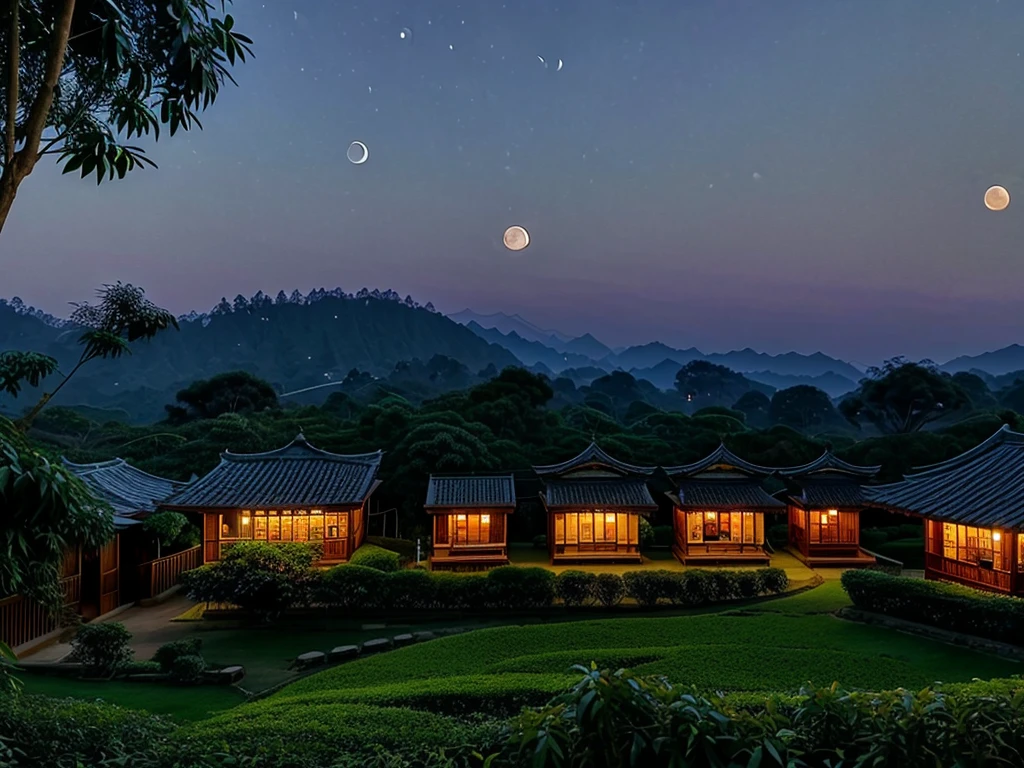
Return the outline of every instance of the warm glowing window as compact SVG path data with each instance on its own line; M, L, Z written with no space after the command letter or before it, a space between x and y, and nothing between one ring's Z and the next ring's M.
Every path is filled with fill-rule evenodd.
M449 532L452 543L456 545L471 545L489 543L491 536L491 516L487 514L457 514L449 517Z

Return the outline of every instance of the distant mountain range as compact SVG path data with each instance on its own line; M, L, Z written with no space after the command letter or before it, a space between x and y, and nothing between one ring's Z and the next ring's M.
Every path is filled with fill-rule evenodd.
M694 347L679 350L659 342L613 349L589 333L577 337L535 325L518 315L480 315L468 309L447 317L393 291L362 290L354 294L320 289L307 294L279 292L274 299L260 292L253 297L224 300L210 312L183 315L180 332L165 332L150 343L134 344L131 357L88 364L59 395L62 404L124 410L135 420L159 419L177 391L193 381L231 370L246 370L269 381L281 393L315 388L303 403L325 397L353 370L409 385L429 375L425 392L448 382L470 381L515 364L555 378L564 377L583 387L613 371L624 371L661 389L673 390L677 370L691 361L702 360L728 367L753 381L778 389L803 383L818 387L835 399L855 389L864 372L860 366L820 353L771 355L748 349L708 354ZM0 300L0 350L34 350L55 356L65 371L77 360L79 330L68 322L15 300ZM978 355L959 357L940 366L948 372L970 371L992 379L1024 370L1024 346L1016 345ZM28 392L20 402L0 395L0 409L15 410L37 393ZM452 370L448 358L462 364Z

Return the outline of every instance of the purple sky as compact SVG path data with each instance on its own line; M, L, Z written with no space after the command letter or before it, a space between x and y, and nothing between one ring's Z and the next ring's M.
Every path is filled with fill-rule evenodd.
M205 131L161 143L150 152L161 167L103 187L64 176L44 162L25 184L0 243L0 292L59 314L101 283L119 279L143 284L154 300L177 311L210 309L221 296L324 287L395 289L446 311L517 312L539 325L596 336L612 346L654 340L716 352L746 346L769 352L818 350L868 363L896 354L943 360L1024 340L1024 36L1024 3L989 0L775 0L593 0L424 3L420 0L365 0L360 4L299 0L293 3L238 3L238 27L255 38L258 58L238 71L239 83L204 117ZM533 238L529 250L512 255L499 242L509 224L524 224ZM981 205L986 187L1005 184L1015 201L1001 214ZM369 162L353 167L344 157L353 138L370 146ZM536 57L565 62L561 72Z

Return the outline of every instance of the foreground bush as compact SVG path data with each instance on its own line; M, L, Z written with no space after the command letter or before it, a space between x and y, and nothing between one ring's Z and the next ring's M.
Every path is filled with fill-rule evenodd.
M982 696L969 691L938 693L932 690L848 693L837 686L737 704L724 697L704 697L692 690L674 687L662 678L641 678L624 671L613 673L578 667L583 679L569 692L555 698L540 710L523 712L512 724L510 740L504 756L509 764L545 768L654 768L682 766L898 766L902 768L932 768L936 766L981 766L1024 765L1024 695L991 691Z
M166 643L158 648L153 657L152 661L158 664L161 672L169 673L177 659L184 656L201 656L201 638L195 637L189 637Z
M841 576L842 585L857 608L954 631L1017 645L1024 643L1024 599L995 595L953 584L904 578L875 571L847 571Z
M372 544L363 544L353 554L349 560L350 564L371 568L384 572L391 572L398 571L401 567L401 558L398 553Z
M134 653L130 646L132 635L121 622L105 622L86 624L80 627L71 642L73 661L83 664L90 675L110 675L124 667L132 661Z
M312 568L313 562L320 558L322 550L319 546L302 543L282 543L254 542L239 542L225 551L221 560L182 574L182 581L189 598L201 602L234 605L269 621L291 607L310 603L321 574Z

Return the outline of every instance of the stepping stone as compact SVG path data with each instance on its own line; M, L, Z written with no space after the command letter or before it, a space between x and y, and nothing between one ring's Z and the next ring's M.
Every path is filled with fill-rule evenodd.
M370 640L364 642L362 646L362 651L365 653L373 653L390 649L392 645L392 640L389 638L379 638Z
M322 664L326 661L326 653L319 651L311 651L299 655L296 659L297 666L302 669Z
M227 684L232 684L240 681L245 675L244 667L239 665L234 665L222 669L217 672L218 677L220 682Z
M435 633L430 631L421 631L412 634L416 642L421 642L431 640L436 638Z
M386 624L362 624L362 629L366 631L373 631L382 630L386 628Z
M331 650L328 656L329 663L335 663L357 657L361 649L356 645L337 646Z
M412 644L414 641L413 634L400 634L393 637L393 641L396 646L403 646Z

